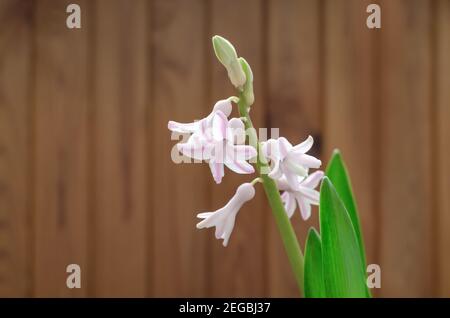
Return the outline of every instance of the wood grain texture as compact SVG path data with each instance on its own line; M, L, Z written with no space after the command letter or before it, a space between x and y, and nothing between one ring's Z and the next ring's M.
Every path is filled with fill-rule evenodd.
M320 77L321 72L320 57L320 20L319 2L310 0L273 0L268 2L268 33L266 47L268 72L266 76L267 84L267 123L270 128L279 128L280 136L284 136L294 144L298 144L311 134L315 139L315 145L311 153L320 158L321 153L320 146L322 134L321 122ZM275 297L297 297L299 293L279 234L270 211L268 211L267 245L268 251L268 295ZM318 230L318 209L313 209L311 218L306 222L302 219L298 210L294 214L292 221L303 250L307 232L309 227L313 226Z
M438 179L437 185L438 209L438 239L439 241L437 253L439 270L437 274L439 296L444 297L450 297L450 273L448 269L448 264L450 264L450 233L449 229L450 223L450 168L449 166L450 158L450 61L448 55L450 48L450 1L446 0L441 0L437 2L434 13L437 13L436 22L436 62L435 67L437 79L436 88L437 113L435 114L437 127L437 150L435 153L438 155L437 162L438 167L435 175Z
M96 296L144 296L146 292L147 277L146 260L147 249L146 230L147 200L148 192L147 181L147 126L146 128L148 76L147 70L148 60L147 50L148 46L147 1L102 0L95 2L95 50L94 105L95 109L93 130L95 143L94 152L94 202L95 267L94 280Z
M256 185L256 195L254 199L243 206L239 214L228 246L224 248L220 241L215 240L213 231L209 230L209 242L211 257L210 266L212 275L210 285L211 296L218 297L224 297L231 295L238 297L255 297L264 295L264 283L266 260L264 252L264 246L266 242L264 234L264 218L270 211L265 208L267 202L265 198L263 189L260 185ZM265 75L263 71L263 63L264 53L261 49L263 44L263 1L257 0L246 1L228 0L213 0L211 4L211 33L209 38L214 35L220 35L231 41L236 48L239 56L244 57L251 66L255 79L254 85L255 101L251 113L255 127L264 127L264 104L262 83ZM210 210L214 210L224 206L233 195L240 184L251 181L257 175L238 175L225 167L225 175L221 184L217 186L210 176L209 181L212 188L212 201ZM235 95L236 91L230 82L225 69L216 58L212 46L209 41L208 56L211 60L212 70L212 85L209 105L211 108L215 101ZM238 117L237 104L231 116Z
M376 183L378 168L376 138L378 113L376 104L377 96L376 57L376 48L375 37L382 30L370 29L366 28L366 8L372 2L356 0L346 1L327 0L325 4L325 14L324 75L324 121L323 126L324 132L324 148L323 159L326 164L335 148L340 149L349 170L354 192L358 207L366 249L367 263L379 263L375 256L376 250L376 230L377 226L376 207Z
M432 295L433 290L432 273L433 269L432 258L432 240L431 169L431 128L430 124L431 110L431 13L429 1L415 0L413 1L384 1L381 5L383 9L381 41L381 88L380 92L381 122L378 128L381 156L380 182L381 188L381 211L380 264L382 272L382 296L412 297Z
M1 25L9 26L0 30L0 297L19 297L30 296L31 281L31 240L29 224L30 186L31 171L30 166L30 124L29 120L31 115L30 100L32 89L32 83L29 76L32 68L32 17L33 3L29 1L1 1L0 6L0 17Z
M206 102L207 90L207 73L205 51L205 46L211 44L206 32L206 11L205 2L200 0L188 1L179 0L175 1L155 0L153 4L152 27L152 71L151 132L150 153L151 157L152 177L151 185L152 189L151 202L153 247L150 261L154 262L152 270L152 295L161 297L170 296L207 296L206 280L212 270L206 267L206 239L212 239L208 231L196 229L196 213L210 209L209 189L211 181L208 165L203 164L175 164L171 159L171 154L178 154L174 143L180 138L171 139L171 134L167 128L168 121L190 122L205 116L211 111Z
M35 114L34 132L35 154L34 162L35 176L34 190L35 200L34 213L35 235L34 240L35 248L34 259L35 275L34 288L35 296L45 297L52 296L86 296L87 281L82 278L82 289L68 289L66 285L66 266L74 263L81 266L82 276L87 266L87 122L88 64L87 36L88 22L84 19L84 28L71 30L66 27L66 7L70 1L44 1L36 1L36 43ZM83 7L87 8L87 2L79 2Z
M256 101L251 114L257 127L280 128L280 133L296 144L311 134L317 142L311 153L321 158L325 166L334 147L340 148L348 165L362 219L368 262L381 264L382 288L376 296L450 296L450 231L450 168L450 90L450 0L381 0L382 30L366 29L367 7L371 0L130 0L1 0L0 7L0 205L0 296L282 296L295 297L299 295L280 237L260 184L256 186L257 197L241 209L228 248L223 248L210 229L196 230L196 213L220 208L230 199L239 184L254 178L227 172L222 184L216 186L206 164L175 164L170 160L174 144L166 125L169 120L188 122L209 114L214 102L235 93L222 66L215 60L210 37L217 33L230 39L254 70ZM82 290L69 290L66 286L66 265L73 263L82 265ZM78 3L82 10L82 30L66 29L67 4ZM292 221L303 248L308 226L318 226L316 209L311 220L304 222L297 211Z

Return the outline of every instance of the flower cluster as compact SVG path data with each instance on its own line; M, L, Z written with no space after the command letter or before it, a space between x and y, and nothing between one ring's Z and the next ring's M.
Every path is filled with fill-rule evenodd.
M185 156L198 160L203 160L208 162L213 177L216 183L221 183L224 173L224 166L237 173L242 174L250 174L255 172L253 167L247 160L255 158L257 154L255 148L245 144L245 130L244 125L241 119L237 118L228 119L232 109L232 101L236 98L232 97L228 99L218 101L215 105L212 111L206 118L190 123L181 123L169 121L168 126L169 130L179 133L189 134L188 142L176 144L178 149Z
M209 115L201 120L190 123L181 123L170 121L168 127L170 131L190 135L186 142L177 144L177 149L185 156L198 160L202 160L208 163L213 177L216 183L221 183L224 173L224 166L239 174L251 174L255 172L254 168L248 161L256 157L258 153L254 147L244 144L246 139L244 124L240 118L227 119L232 109L232 103L236 98L232 97L227 99L218 101ZM268 176L275 180L278 188L282 192L281 197L283 201L287 215L291 218L298 205L303 220L307 220L311 214L311 205L319 205L319 192L315 190L323 176L323 171L317 171L308 175L310 169L321 167L321 161L306 153L313 146L313 139L310 135L306 140L298 145L294 146L285 138L271 139L261 143L262 154L269 160L270 168ZM255 193L254 186L255 182L242 184L228 203L220 209L213 212L200 213L196 216L204 220L197 224L197 228L216 227L216 238L223 239L223 246L227 245L234 226L236 215L244 203L252 199Z
M313 144L313 139L310 135L304 142L294 146L285 138L271 139L260 144L260 154L253 146L245 145L246 133L244 122L245 118L234 118L228 119L232 112L233 103L245 102L247 115L250 106L254 103L253 86L253 75L247 62L242 58L238 58L236 52L230 43L221 37L214 37L213 41L215 52L220 62L226 67L230 80L240 93L239 97L231 97L217 102L208 116L198 121L187 123L180 123L169 120L168 129L174 132L188 135L188 141L176 144L178 151L187 157L207 162L216 183L221 183L225 173L224 166L239 174L253 174L255 170L250 161L260 155L261 162L269 162L268 176L274 180L279 190L288 217L292 217L298 204L301 215L305 220L311 216L311 205L319 205L319 192L315 190L323 176L323 172L317 171L309 174L310 169L318 169L321 165L321 161L310 155L306 154L311 148ZM223 246L227 245L234 227L236 216L242 205L253 198L255 194L254 184L258 182L263 182L261 178L257 178L250 183L245 183L239 186L235 194L225 206L213 212L204 212L197 215L202 221L197 224L197 228L204 228L215 227L216 239L223 239Z

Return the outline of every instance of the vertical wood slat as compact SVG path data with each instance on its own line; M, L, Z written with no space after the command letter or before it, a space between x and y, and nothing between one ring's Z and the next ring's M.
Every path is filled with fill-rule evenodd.
M197 0L189 1L180 0L172 1L155 0L152 7L154 12L152 16L152 75L153 83L151 109L151 147L152 185L151 202L153 247L150 261L154 262L152 270L152 295L157 296L206 296L206 279L212 269L206 267L206 239L211 239L209 232L196 229L196 213L209 208L208 186L206 182L206 175L210 169L204 164L175 164L171 159L171 154L177 154L176 148L172 149L177 141L171 139L167 126L168 121L190 122L206 115L210 110L206 103L206 67L205 46L210 43L206 35L205 26L206 18L204 1ZM212 181L208 178L208 184Z
M264 208L266 204L263 188L257 184L255 189L257 194L253 200L244 205L239 213L229 244L225 249L221 242L214 239L213 229L207 230L211 256L210 266L211 274L210 292L212 297L239 296L255 297L264 295L264 271L265 267L264 248L265 243L264 230L264 217L269 211ZM209 37L204 39L208 43L207 54L211 58L212 70L212 86L209 107L216 101L236 94L224 68L216 58L210 40L213 35L220 35L231 41L236 48L238 55L244 57L251 66L254 76L255 103L252 108L252 120L256 127L263 127L264 106L262 82L264 77L262 66L263 56L262 45L263 37L262 1L258 0L245 1L215 0L211 2L211 33ZM238 186L255 178L255 175L238 175L225 167L225 175L220 185L216 185L210 175L208 181L212 189L212 203L208 210L213 211L225 205L227 201L233 196ZM238 117L237 104L234 109L231 117Z
M450 297L450 273L448 269L448 264L450 264L450 252L448 247L450 244L450 232L448 228L450 225L450 170L449 166L450 158L450 92L448 88L450 87L450 61L447 54L450 50L450 1L446 0L441 0L436 3L436 9L437 17L434 18L437 24L436 31L437 32L435 40L437 41L436 64L435 68L437 77L437 113L435 114L437 121L437 152L435 152L438 156L437 161L438 167L434 176L438 178L438 184L437 194L438 200L437 209L439 223L435 224L439 227L437 230L439 234L438 239L438 264L439 296L444 297Z
M95 110L94 127L95 149L94 158L95 190L94 221L95 249L95 265L94 280L96 296L145 296L147 281L146 258L147 245L146 238L147 188L146 125L147 103L146 98L148 86L147 67L147 2L143 0L134 1L116 0L100 1L95 2L95 55L94 104Z
M33 3L29 1L20 2L12 0L0 2L0 20L2 25L7 27L2 28L0 32L0 194L0 297L19 297L30 296L30 246L31 238L28 224L30 197L30 160L31 152L29 146L30 126L29 128L31 86L30 77L32 66L32 15Z
M87 263L87 120L88 65L87 46L87 34L88 26L85 18L82 30L66 28L66 7L70 1L36 1L36 25L35 132L35 182L34 186L35 196L34 218L35 226L35 296L86 296L86 281L82 280L82 289L68 289L66 285L66 266L73 263L80 265L83 273ZM87 2L80 2L83 8L87 8Z
M349 171L358 208L363 233L368 264L377 262L375 258L376 246L375 230L377 225L376 212L376 181L377 164L376 141L374 137L377 117L376 112L378 105L375 104L377 91L377 86L375 70L375 37L380 30L366 28L366 21L367 15L366 8L372 2L359 0L343 1L329 0L325 2L324 19L326 25L324 51L325 56L324 87L324 94L325 98L324 109L325 120L323 125L325 130L323 159L326 163L331 156L333 149L340 149ZM387 28L380 32L390 32Z
M268 71L266 75L268 83L268 102L267 111L268 123L271 128L279 128L280 136L284 136L294 144L301 142L310 134L315 138L315 145L311 153L320 158L321 126L320 115L320 39L319 2L311 0L270 0L268 7L268 18L267 59ZM299 293L290 265L272 215L269 209L268 214L267 244L268 254L268 295L275 297L297 297ZM313 209L312 217L306 222L301 218L298 208L293 217L292 221L303 250L307 232L309 227L313 226L318 229L318 222L317 209Z
M429 1L415 0L413 1L384 1L381 5L383 9L381 41L381 83L380 98L381 124L379 128L381 159L380 179L381 187L381 237L378 238L381 244L382 296L412 297L432 295L432 240L431 171L431 136L430 132L431 72L431 14Z

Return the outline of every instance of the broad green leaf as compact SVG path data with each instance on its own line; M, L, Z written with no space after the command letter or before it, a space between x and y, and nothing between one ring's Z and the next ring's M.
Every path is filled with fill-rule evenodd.
M339 196L343 202L346 208L352 222L357 238L359 246L361 259L364 272L366 271L366 261L364 243L357 208L352 189L349 175L341 154L339 150L335 150L327 167L326 174L335 188Z
M369 296L367 292L365 272L361 261L359 245L357 239L354 228L348 213L342 201L328 177L324 177L321 185L319 214L322 245L323 274L327 297L365 297Z
M310 298L322 298L326 297L325 287L323 278L322 269L322 255L321 240L319 235L314 228L310 228L308 234L305 249L304 274L304 291L305 297Z

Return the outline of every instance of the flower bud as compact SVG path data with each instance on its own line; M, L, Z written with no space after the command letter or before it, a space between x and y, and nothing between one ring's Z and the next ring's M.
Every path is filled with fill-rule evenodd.
M249 64L247 62L244 58L240 57L239 60L246 77L246 81L243 87L243 95L245 99L248 106L251 106L254 102L253 81L253 74Z
M218 59L224 66L227 70L229 78L233 85L238 88L242 88L246 81L246 77L241 65L238 59L236 51L232 44L224 38L216 35L212 39L214 50L216 55Z

